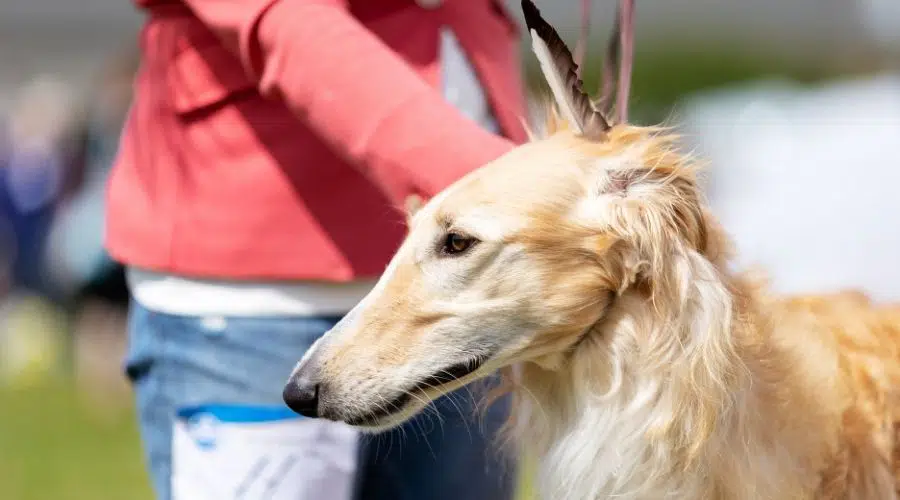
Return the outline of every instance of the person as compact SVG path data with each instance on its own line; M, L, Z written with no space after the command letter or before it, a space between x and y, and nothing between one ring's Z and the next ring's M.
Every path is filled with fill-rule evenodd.
M520 75L517 27L499 0L136 0L147 16L140 37L142 61L135 80L135 93L108 185L106 243L112 257L125 265L132 298L126 371L135 390L143 443L158 499L223 499L501 499L513 496L515 464L492 446L507 409L502 403L476 413L476 400L461 392L437 403L432 414L359 444L359 434L340 424L300 418L284 406L280 393L294 365L311 345L368 292L406 233L400 208L409 197L430 198L464 174L495 159L524 139L524 93Z
M40 75L23 87L7 120L0 125L0 241L0 256L10 256L10 287L56 298L41 257L47 244L48 231L56 215L63 192L64 179L73 162L72 145L74 141L72 132L73 108L70 98L71 89L52 75Z

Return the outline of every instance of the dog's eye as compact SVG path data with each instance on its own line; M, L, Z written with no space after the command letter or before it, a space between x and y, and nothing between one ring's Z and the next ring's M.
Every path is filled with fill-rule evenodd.
M444 241L442 249L441 248L442 253L453 255L462 253L468 250L478 241L474 238L462 235L458 233L450 232L447 235Z

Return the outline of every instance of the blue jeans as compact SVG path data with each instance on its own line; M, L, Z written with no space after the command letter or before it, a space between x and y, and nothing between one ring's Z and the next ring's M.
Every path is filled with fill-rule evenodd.
M281 396L283 386L295 364L316 339L332 327L339 318L207 318L176 316L150 311L133 301L129 319L129 348L126 371L135 389L140 426L146 457L158 499L171 499L173 428L178 414L188 408L215 405L262 406L279 411L285 409ZM435 408L397 429L377 436L363 438L358 450L359 462L356 475L355 498L362 500L509 500L514 496L515 469L492 442L506 415L505 401L496 404L484 415L477 414L468 391L463 390L436 401ZM316 453L306 452L304 460L315 460ZM330 500L327 494L320 494L316 500Z

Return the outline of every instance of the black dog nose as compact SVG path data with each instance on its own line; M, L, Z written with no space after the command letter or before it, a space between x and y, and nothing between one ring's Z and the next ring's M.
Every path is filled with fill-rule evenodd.
M290 380L283 389L283 400L290 409L301 415L311 418L318 418L319 384L308 381L302 380Z

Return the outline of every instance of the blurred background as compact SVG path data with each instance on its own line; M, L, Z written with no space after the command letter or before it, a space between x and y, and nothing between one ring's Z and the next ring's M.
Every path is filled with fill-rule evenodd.
M638 2L632 121L673 125L684 135L686 146L709 160L706 188L715 212L734 236L740 258L736 265L765 267L779 292L804 292L858 287L878 300L900 300L900 153L900 3L896 0L647 0ZM142 463L128 389L121 372L127 294L121 272L102 249L103 187L130 97L130 79L137 64L134 42L140 19L129 3L111 0L4 0L0 6L0 499L151 499ZM596 88L600 54L614 15L615 1L593 0L592 35L585 76L587 88ZM574 47L581 9L578 0L545 0L539 6ZM529 53L525 70L534 89L539 89L539 74ZM518 1L508 0L510 12L519 17Z

